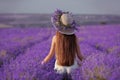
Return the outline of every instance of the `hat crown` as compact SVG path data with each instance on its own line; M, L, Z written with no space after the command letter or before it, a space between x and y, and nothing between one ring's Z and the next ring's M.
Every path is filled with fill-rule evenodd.
M73 18L72 14L68 12L64 12L61 10L56 10L51 18L51 21L53 25L53 27L61 33L63 34L70 35L74 34L77 29L76 27L76 23L74 19Z
M63 24L67 26L67 25L72 24L73 20L72 16L69 14L62 14L60 19Z

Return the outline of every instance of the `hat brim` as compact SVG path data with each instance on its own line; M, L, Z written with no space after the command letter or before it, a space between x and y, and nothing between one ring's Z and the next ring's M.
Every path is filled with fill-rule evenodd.
M61 33L63 34L70 35L74 34L76 30L74 28L61 26L56 25L54 20L52 16L51 18L51 21L53 25L53 27Z

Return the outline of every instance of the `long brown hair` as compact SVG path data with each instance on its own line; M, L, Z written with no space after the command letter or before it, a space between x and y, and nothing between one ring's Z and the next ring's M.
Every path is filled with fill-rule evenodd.
M75 52L76 54L77 48L76 35L74 34L70 35L62 34L61 33L57 31L56 34L56 45L55 50L56 52L56 56L59 62L62 66L71 66L74 62L75 56Z

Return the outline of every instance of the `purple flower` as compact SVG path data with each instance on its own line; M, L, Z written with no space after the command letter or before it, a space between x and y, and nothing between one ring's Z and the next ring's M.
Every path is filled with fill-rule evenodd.
M57 9L54 13L57 15L62 15L63 11L62 13L62 10Z

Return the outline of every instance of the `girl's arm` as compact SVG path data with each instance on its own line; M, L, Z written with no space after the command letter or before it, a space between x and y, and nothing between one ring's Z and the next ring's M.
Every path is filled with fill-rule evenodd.
M47 62L54 56L55 52L55 36L53 36L51 46L49 54L45 57L41 64L43 64Z
M78 38L76 38L77 42L77 57L82 61L84 58L81 53L79 45Z

